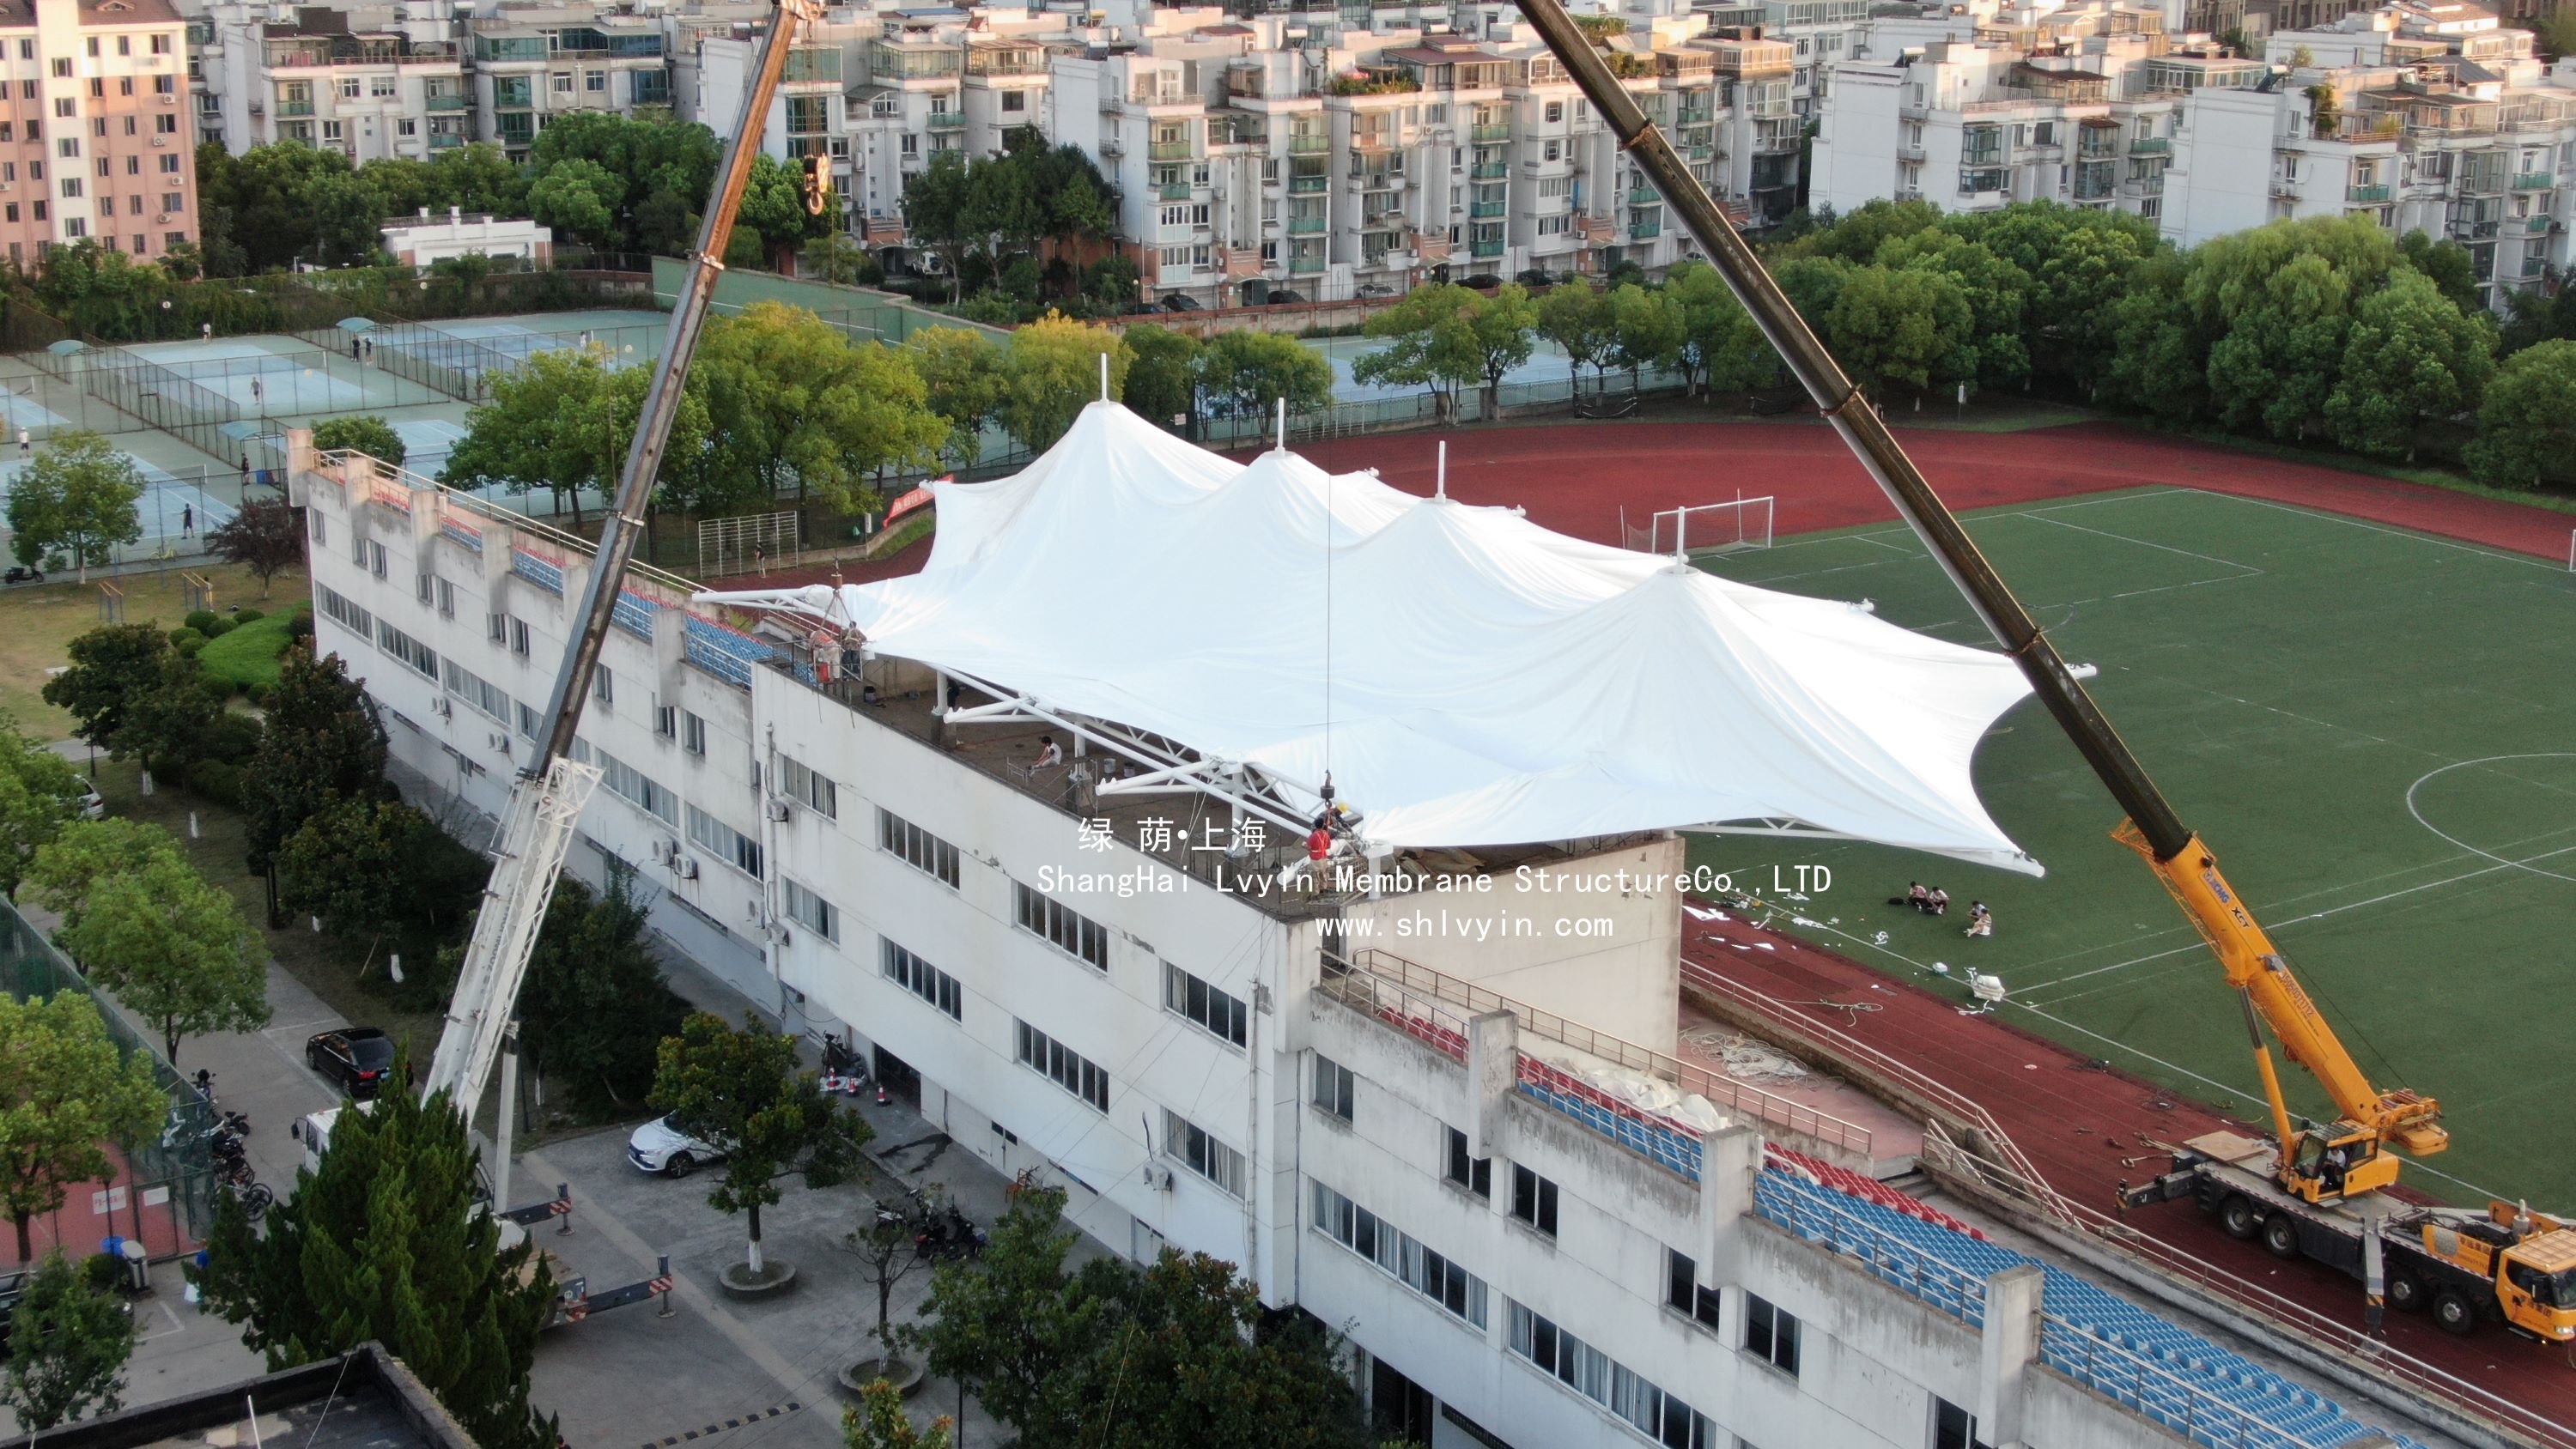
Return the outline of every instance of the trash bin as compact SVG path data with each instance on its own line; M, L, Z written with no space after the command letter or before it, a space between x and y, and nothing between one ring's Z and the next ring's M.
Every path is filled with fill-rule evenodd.
M118 1250L126 1285L129 1290L140 1293L150 1290L149 1268L146 1247L138 1238L121 1239Z

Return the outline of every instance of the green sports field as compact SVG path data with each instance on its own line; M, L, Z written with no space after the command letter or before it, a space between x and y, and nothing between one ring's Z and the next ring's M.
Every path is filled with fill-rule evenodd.
M2576 1210L2576 961L2576 578L2559 565L2278 503L2179 489L2140 489L1979 512L1966 525L2071 660L2100 667L2092 686L2113 720L2267 926L2353 1052L2382 1086L2410 1085L2443 1101L2455 1145L2414 1180L2453 1196L2481 1190ZM2010 987L2005 1018L2244 1115L2259 1111L2242 1015L2212 959L2137 856L2107 838L2119 813L2043 711L2028 703L2004 719L1977 757L1981 793L2008 833L2049 868L2043 880L1873 846L1703 838L1695 855L1768 892L1774 866L1826 864L1835 882L1794 909L1825 925L1807 933L1864 962L1907 976L1974 961ZM1835 598L1873 598L1881 617L1952 640L1988 644L1965 604L1902 526L1874 524L1706 561L1725 577ZM1947 887L1956 904L1942 921L1884 904L1914 879ZM1971 898L1994 907L1997 935L1975 942L1959 935ZM2302 1073L2286 1067L2302 1106L2325 1106Z

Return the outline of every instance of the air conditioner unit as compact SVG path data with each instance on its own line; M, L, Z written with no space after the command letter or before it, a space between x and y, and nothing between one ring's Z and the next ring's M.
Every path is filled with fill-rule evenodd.
M650 843L650 856L652 863L659 865L667 862L677 850L677 842L672 840L656 840Z
M771 798L766 802L765 811L767 818L773 822L785 823L792 819L793 809L789 801L782 798Z
M512 747L510 738L506 733L494 732L488 736L489 747L497 752L506 755L510 753Z
M13 183L4 182L0 182L0 192L7 192L13 189Z
M158 103L167 106L176 104L176 93L158 93L156 97Z
M166 147L169 143L169 139L166 135L156 134L151 138L151 144L156 147Z
M693 857L679 856L672 861L672 867L675 875L681 880L695 880L698 876L698 864Z
M1143 1167L1143 1181L1146 1186L1157 1191L1168 1192L1173 1190L1175 1183L1174 1175L1171 1168L1150 1162Z
M443 718L452 717L452 702L443 696L433 700L432 712Z

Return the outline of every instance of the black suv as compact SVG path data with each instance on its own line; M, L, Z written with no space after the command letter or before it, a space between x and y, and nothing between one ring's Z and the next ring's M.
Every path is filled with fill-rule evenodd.
M307 1041L306 1054L308 1065L354 1099L363 1100L376 1096L392 1069L395 1056L394 1044L381 1028L355 1027L316 1034Z

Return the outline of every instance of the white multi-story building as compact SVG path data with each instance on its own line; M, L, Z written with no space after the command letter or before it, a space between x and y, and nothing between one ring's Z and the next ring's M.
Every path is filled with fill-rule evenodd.
M2315 1443L2353 1438L2330 1403L2076 1275L1874 1180L1930 1152L1810 1108L1796 1121L1677 1039L1681 898L1670 885L1583 893L1579 916L1609 934L1483 942L1421 932L1395 956L1344 948L1351 922L1487 913L1474 882L1525 867L1546 881L1676 868L1682 845L1669 832L1437 854L1458 879L1412 894L1256 894L1222 855L1241 816L1215 794L1097 795L1135 747L1113 722L1082 719L1064 768L1035 767L1040 719L970 719L983 703L919 665L866 662L798 629L754 637L688 601L687 584L642 570L630 575L581 726L579 754L604 772L568 868L583 878L630 872L658 930L803 1031L845 1027L935 1127L996 1168L1065 1188L1072 1218L1115 1250L1145 1259L1167 1245L1236 1262L1268 1307L1303 1311L1350 1336L1381 1420L1435 1445L1892 1446L2183 1444L2171 1424L2234 1436L2293 1423ZM340 655L381 709L399 762L465 804L494 813L530 746L589 562L579 543L361 458L323 462L299 446L320 649ZM1174 445L1104 403L1066 446L1147 453ZM1547 1059L1631 1063L1648 1075L1573 1076ZM1146 812L1181 826L1178 841L1145 833Z

